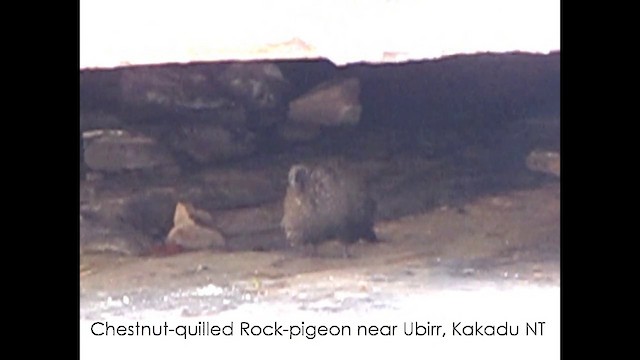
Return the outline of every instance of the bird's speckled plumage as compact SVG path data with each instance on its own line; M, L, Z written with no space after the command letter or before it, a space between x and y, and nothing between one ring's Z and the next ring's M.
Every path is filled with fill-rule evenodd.
M375 240L376 236L373 230L373 219L376 206L374 201L370 196L366 185L363 180L354 173L343 166L336 164L313 166L299 164L292 166L289 172L289 184L284 202L284 215L281 223L287 238L291 245L311 244L315 245L328 240L336 239L341 241L345 244L354 243L360 239Z

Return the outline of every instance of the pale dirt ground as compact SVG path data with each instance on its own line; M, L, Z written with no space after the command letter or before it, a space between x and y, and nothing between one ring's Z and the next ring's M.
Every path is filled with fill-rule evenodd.
M328 243L320 248L318 256L312 257L289 251L215 253L208 250L161 258L118 257L111 255L85 255L81 257L80 276L81 318L89 318L118 315L131 316L149 311L177 312L186 316L212 315L237 308L240 304L257 303L267 306L272 303L288 303L291 308L318 311L338 311L352 309L392 307L398 297L408 297L418 291L458 288L473 290L475 285L480 283L502 288L525 286L559 286L560 264L560 182L556 179L550 179L535 187L488 194L457 207L439 206L422 213L376 223L375 231L383 241L376 243L359 243L350 248L354 258L340 258L342 249L338 243Z

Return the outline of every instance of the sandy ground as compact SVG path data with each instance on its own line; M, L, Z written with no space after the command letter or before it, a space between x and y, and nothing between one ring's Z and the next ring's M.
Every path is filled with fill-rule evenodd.
M340 258L341 245L330 242L320 248L316 257L288 251L215 253L210 251L191 252L164 258L117 257L112 255L86 255L82 257L80 270L81 318L90 319L108 316L142 316L151 310L190 316L204 316L224 313L245 304L288 304L286 308L330 312L352 309L381 309L393 307L399 299L409 298L414 294L455 288L470 290L480 287L508 288L559 286L560 188L558 180L550 180L535 188L518 190L484 196L458 207L441 206L423 213L377 223L375 231L383 241L376 243L358 243L351 248L352 258Z

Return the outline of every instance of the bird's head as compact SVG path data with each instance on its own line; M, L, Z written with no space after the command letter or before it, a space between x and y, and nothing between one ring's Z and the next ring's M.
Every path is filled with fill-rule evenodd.
M302 165L295 165L290 168L288 178L289 186L297 190L302 191L307 187L310 179L310 170L306 166Z

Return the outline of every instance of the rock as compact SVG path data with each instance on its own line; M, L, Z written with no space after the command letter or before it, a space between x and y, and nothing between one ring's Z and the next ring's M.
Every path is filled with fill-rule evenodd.
M260 206L229 210L222 210L209 213L190 204L178 203L175 214L174 227L167 238L166 244L177 244L186 249L223 248L234 251L268 250L281 249L286 245L283 232L280 227L280 220L282 216L282 206L278 201Z
M283 123L278 128L278 133L283 140L290 142L304 142L312 140L316 138L320 135L321 130L319 126L313 125L309 125L294 123Z
M284 214L282 220L282 224L287 240L293 245L311 244L315 245L336 238L346 244L357 242L359 239L376 240L373 224L376 207L375 201L371 198L364 180L344 166L331 163L326 165L313 166L305 165L293 165L289 172L289 185L284 201Z
M175 66L177 65L158 66L152 67L148 66L123 69L120 78L122 101L132 109L137 109L139 113L130 114L131 120L151 120L156 121L160 118L173 117L181 121L186 117L196 117L204 120L212 113L234 107L232 100L225 95L225 91L215 81L214 76L221 65L209 64L205 65Z
M360 81L356 78L348 78L326 82L319 85L300 97L290 102L288 116L289 120L295 123L300 123L308 125L337 126L350 124L352 125L359 122L362 109L359 101L360 87Z
M134 124L168 124L198 121L218 125L223 124L244 125L248 122L257 128L268 126L285 119L285 110L284 91L289 85L276 65L269 63L212 64L201 64L128 67L104 74L84 74L81 78L81 110L86 111L104 111L115 112L123 122ZM101 103L99 95L106 91L108 101Z
M84 147L82 133L81 131L79 134L79 169L80 177L78 178L82 179L85 178L86 174L86 165L84 161Z
M80 107L81 111L102 111L105 109L116 109L121 101L120 74L119 70L109 70L98 69L94 70L80 71Z
M278 229L268 230L260 232L243 234L241 233L227 239L227 249L230 251L267 251L282 250L287 248L287 244L282 229Z
M200 121L208 123L243 125L246 121L246 113L244 107L233 99L233 95L228 93L227 89L218 83L216 78L226 66L218 64L200 64L196 65L180 66L170 65L155 67L140 67L123 69L120 81L122 101L122 113L124 118L130 122L138 123L142 122L178 124L195 121Z
M204 123L192 123L178 126L177 130L171 135L171 144L174 149L185 153L192 159L200 163L237 158L251 154L255 149L255 135L241 127L222 126Z
M207 221L211 221L211 216L204 211L197 209L179 202L176 206L174 218L174 226L169 233L166 240L166 244L174 244L186 249L193 250L211 248L224 248L225 244L225 238L216 230L196 223L196 219L203 219Z
M151 188L133 194L125 199L123 203L122 216L122 220L143 233L156 239L162 239L172 226L174 207L176 200L176 195L174 190L170 188L163 188L155 189Z
M116 253L124 255L136 256L147 254L152 245L152 240L147 236L129 227L123 226L114 226L114 224L104 224L89 217L80 215L80 254L93 253Z
M173 217L176 201L174 191L170 189L147 189L136 192L130 189L122 193L107 194L92 190L86 190L91 187L85 183L85 191L80 192L84 199L80 209L82 216L89 218L101 226L112 229L131 229L153 239L163 239L173 225Z
M560 178L560 154L557 152L538 150L533 150L527 157L526 162L527 168L533 171L541 172L554 175Z
M84 161L89 168L96 171L115 172L130 170L149 169L164 166L170 166L174 165L174 160L170 153L163 148L152 138L142 135L135 134L122 130L97 130L83 133L84 157Z
M282 206L275 202L260 206L214 212L212 215L212 224L223 233L227 236L231 237L243 234L250 234L264 232L272 230L277 230L282 216Z
M235 251L273 250L284 248L286 244L283 231L280 227L280 220L282 217L282 206L279 201L259 206L222 211L212 212L212 225L223 233L227 241L227 249Z
M113 114L108 113L101 111L80 111L80 130L83 132L90 130L103 129L108 129L119 128L123 125L119 117Z
M278 66L272 63L235 63L228 66L217 78L218 82L228 90L237 99L247 106L254 109L271 109L279 107L282 103L283 93L287 85L287 81L284 78Z
M282 199L287 184L270 171L216 168L200 174L189 183L182 184L178 187L181 200L191 203L195 206L211 213L215 213L220 210L255 207L263 204L277 201Z

